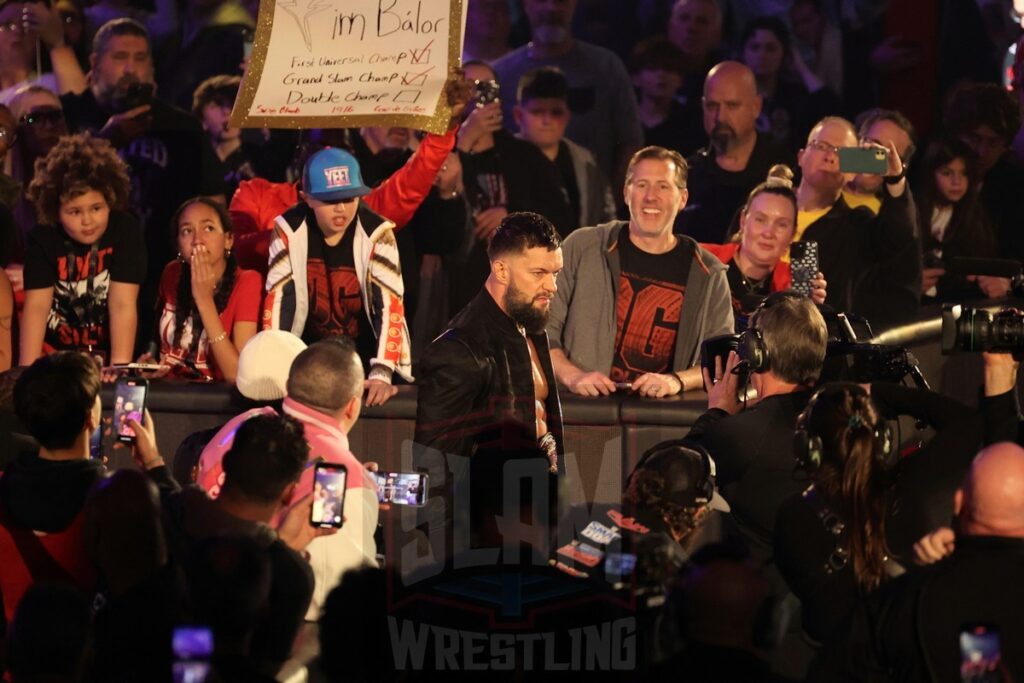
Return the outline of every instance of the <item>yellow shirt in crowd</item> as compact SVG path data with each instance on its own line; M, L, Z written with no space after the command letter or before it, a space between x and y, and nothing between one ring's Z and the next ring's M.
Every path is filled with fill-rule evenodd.
M792 242L799 241L807 228L826 214L832 207L809 211L798 211L797 220L797 225ZM864 205L876 215L880 208L880 199L874 195L856 194L844 189L842 192L842 196L847 205L853 208ZM789 255L788 250L781 259L785 262L789 262Z

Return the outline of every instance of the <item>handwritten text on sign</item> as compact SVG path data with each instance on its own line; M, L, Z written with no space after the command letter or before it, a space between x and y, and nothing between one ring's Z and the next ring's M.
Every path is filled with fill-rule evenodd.
M231 118L234 124L245 126L296 127L342 127L366 125L403 125L441 132L447 127L448 110L442 94L450 63L456 65L461 48L463 4L461 0L265 0L261 5L253 58Z

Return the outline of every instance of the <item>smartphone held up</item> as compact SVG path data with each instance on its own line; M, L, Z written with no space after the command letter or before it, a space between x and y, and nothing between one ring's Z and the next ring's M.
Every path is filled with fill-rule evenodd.
M148 392L149 384L146 379L139 377L121 377L115 385L115 400L113 416L113 424L117 440L123 443L134 443L136 439L136 433L129 423L132 419L141 425L145 424L146 401Z
M839 164L840 172L845 173L861 174L884 175L888 168L888 150L883 147L873 145L861 147L843 147L838 149Z
M378 501L383 504L391 504L415 506L417 507L426 505L428 482L428 475L423 473L378 472L372 474L377 484Z
M343 464L320 462L315 465L314 474L313 500L310 516L310 524L315 527L328 528L341 528L344 520L344 505L347 482L347 469Z

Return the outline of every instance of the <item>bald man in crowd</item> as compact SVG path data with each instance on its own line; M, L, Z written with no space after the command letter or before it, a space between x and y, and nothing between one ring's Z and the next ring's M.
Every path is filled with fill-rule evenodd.
M979 674L988 665L1001 674L992 680L1024 680L1024 584L1019 580L1024 573L1024 448L1004 441L983 449L975 459L962 488L955 493L956 536L950 556L922 570L911 572L883 587L858 615L852 640L856 649L848 659L848 667L857 668L866 663L872 671L856 671L850 680L866 680L870 673L885 671L895 680L959 680L956 675L964 656ZM976 661L972 653L981 653Z
M797 153L802 176L797 190L798 212L794 241L815 241L818 245L819 268L830 285L825 303L840 311L851 312L866 317L876 333L906 321L916 312L920 297L921 249L916 227L917 214L898 151L891 140L888 144L888 168L882 179L881 203L877 216L865 207L850 208L841 191L854 175L840 173L838 148L857 146L857 132L851 122L839 117L825 117L812 128L805 147Z
M723 243L728 239L738 210L754 187L765 180L772 165L779 163L793 163L786 150L775 142L770 134L756 131L755 123L761 111L762 99L758 94L754 74L746 65L732 60L716 64L708 74L704 84L702 105L704 128L711 144L692 155L687 161L690 168L688 204L678 218L676 229L700 242Z

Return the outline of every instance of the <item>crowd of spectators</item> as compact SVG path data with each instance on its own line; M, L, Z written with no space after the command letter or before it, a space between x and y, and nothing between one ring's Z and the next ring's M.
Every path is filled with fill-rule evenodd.
M610 554L635 557L642 597L638 674L667 679L687 669L696 681L952 677L947 633L997 634L1006 670L1021 676L1024 633L1019 588L1000 601L981 585L1016 585L1024 527L1024 458L1015 424L1016 361L990 354L980 412L937 393L880 383L818 386L835 313L876 334L915 320L924 305L1007 298L1016 284L1003 271L1024 263L1024 44L1020 3L1002 0L907 3L883 0L468 0L463 62L444 86L453 117L442 135L395 127L284 130L234 128L231 119L261 7L255 0L11 0L0 4L0 396L19 433L0 462L0 668L11 681L162 681L189 664L172 646L182 624L208 627L216 642L202 661L213 681L274 681L313 621L321 623L319 673L326 680L387 678L398 659L375 667L352 663L393 636L382 596L396 560L383 552L374 469L347 441L363 405L384 405L405 385L419 385L418 445L473 457L474 507L441 513L446 527L496 506L489 493L504 483L474 455L494 446L451 418L490 419L495 395L511 399L487 437L500 441L525 424L550 455L549 508L585 532L530 580L587 579L616 595L629 587L566 560L611 527ZM568 513L554 501L565 470L559 391L592 397L627 394L653 400L704 389L709 405L683 441L663 444L642 456L616 507ZM232 386L258 406L182 442L169 468L158 448L153 418L132 419L134 467L108 472L89 446L104 424L99 393L131 363L152 382ZM341 530L309 524L321 461L347 468ZM936 436L906 455L885 420L909 415ZM701 371L701 344L735 332L740 348ZM845 166L849 148L873 151L885 164L870 170ZM785 639L797 643L801 665L779 664ZM810 251L817 267L799 274L796 254ZM458 547L434 558L449 572ZM483 532L501 540L501 516ZM527 340L518 356L497 349ZM974 601L953 595L967 581ZM758 400L740 402L744 382Z

